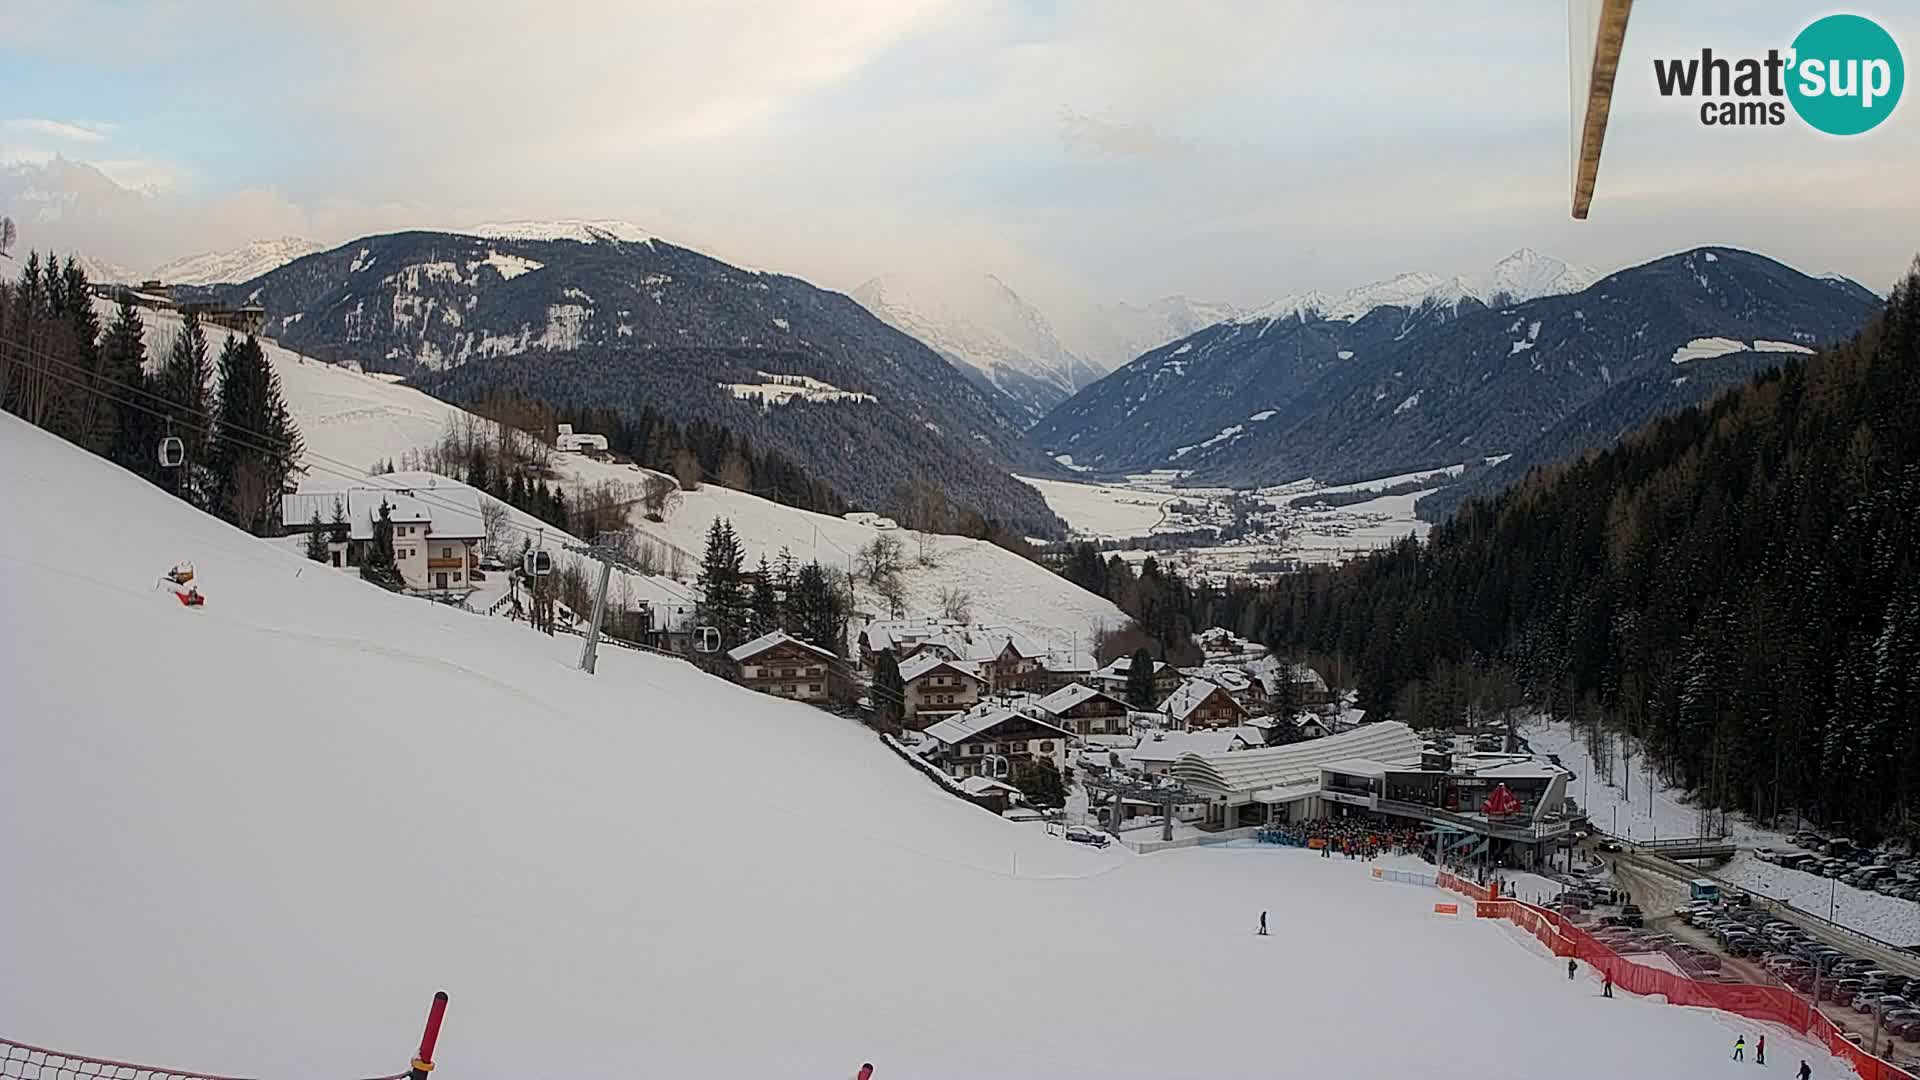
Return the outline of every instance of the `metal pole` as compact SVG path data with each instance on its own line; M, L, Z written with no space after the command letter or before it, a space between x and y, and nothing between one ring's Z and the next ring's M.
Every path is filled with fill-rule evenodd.
M435 994L433 1000L416 1056L412 1061L408 1074L409 1080L424 1080L434 1067L432 1059L448 1002L448 995L442 991Z
M582 671L591 674L595 672L596 652L600 636L610 578L613 568L613 562L609 559L601 562L601 568L589 630L585 641L579 666Z

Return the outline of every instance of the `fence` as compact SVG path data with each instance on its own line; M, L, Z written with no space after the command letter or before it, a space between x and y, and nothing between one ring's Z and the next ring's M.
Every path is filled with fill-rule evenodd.
M1441 886L1475 898L1478 918L1504 918L1532 934L1556 955L1582 960L1612 979L1614 985L1636 995L1663 995L1669 1004L1714 1008L1758 1021L1777 1024L1802 1034L1825 1046L1833 1056L1850 1064L1863 1080L1916 1080L1914 1075L1846 1041L1843 1031L1817 1010L1814 1005L1785 987L1701 982L1678 974L1636 964L1618 954L1558 914L1516 901L1491 898L1489 890L1443 872L1439 876Z
M1182 837L1171 840L1123 841L1126 846L1137 853L1142 854L1200 846L1224 845L1239 841L1253 839L1260 830L1261 826L1249 826L1233 830Z
M137 1064L62 1052L0 1038L0 1078L7 1080L236 1080L232 1078L187 1070ZM442 991L434 997L419 1047L408 1071L377 1077L372 1080L425 1080L434 1067L433 1057L448 1001L447 995Z
M1372 868L1372 877L1377 880L1418 885L1430 887L1437 885L1437 875L1431 872L1409 871L1381 868Z

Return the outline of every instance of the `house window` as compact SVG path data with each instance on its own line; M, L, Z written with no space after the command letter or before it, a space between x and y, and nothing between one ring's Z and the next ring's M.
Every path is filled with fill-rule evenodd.
M973 743L975 744L968 744L965 749L965 753L970 756L979 756L983 751L983 744Z
M443 550L442 558L452 558L452 547L443 547L442 552Z
M821 691L822 685L818 683L814 683L808 685L809 692L817 693Z
M1043 741L1039 743L1039 752L1043 754L1049 754L1053 752L1054 747L1052 741Z
M456 570L452 575L452 580L457 582L461 580L461 572Z

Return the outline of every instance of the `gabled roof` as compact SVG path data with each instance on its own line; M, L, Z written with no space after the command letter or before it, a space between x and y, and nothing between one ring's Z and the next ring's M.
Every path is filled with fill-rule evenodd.
M1064 739L1072 738L1070 733L1046 722L995 704L989 703L931 725L923 732L927 736L949 746L986 733L1009 721L1024 721L1048 729Z
M984 776L971 776L959 781L960 788L968 794L977 796L993 792L1006 792L1013 800L1024 800L1024 794L1010 784Z
M792 644L830 661L839 659L834 654L824 649L792 637L784 632L776 630L729 650L727 656L737 663L742 663L783 644Z
M446 539L478 539L485 534L481 509L483 495L465 484L432 474L412 473L369 478L368 483L337 491L310 491L282 496L282 522L288 529L309 526L316 512L323 523L331 522L336 499L344 510L352 540L372 539L373 524L383 503L390 507L389 518L394 524L427 525L429 536ZM420 481L403 486L391 482L397 477Z
M973 661L951 660L936 652L922 651L898 667L903 682L910 683L939 669L945 668L978 681L985 682Z
M1152 736L1143 738L1131 752L1123 752L1123 756L1135 764L1174 762L1189 754L1212 754L1230 752L1237 737L1232 729L1192 732L1159 732Z
M1079 705L1096 698L1105 698L1124 710L1125 703L1099 690L1077 683L1070 684L1043 697L1035 703L1038 708L1053 715L1058 716Z
M1180 721L1187 720L1212 694L1219 693L1232 700L1223 687L1206 679L1195 678L1188 680L1173 692L1161 705L1161 711L1173 719ZM1234 701L1234 707L1244 712L1243 707Z
M1124 679L1130 674L1132 661L1130 657L1123 656L1112 661L1095 673L1095 677L1103 679ZM1166 671L1168 665L1162 661L1153 661L1153 670L1156 676Z

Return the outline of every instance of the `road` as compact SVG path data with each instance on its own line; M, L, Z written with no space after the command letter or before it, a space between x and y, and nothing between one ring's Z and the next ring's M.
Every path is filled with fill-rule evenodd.
M1648 928L1713 951L1722 958L1722 972L1759 985L1781 985L1780 981L1750 959L1730 957L1712 936L1671 914L1675 908L1684 906L1689 898L1684 879L1669 871L1649 869L1640 858L1611 857L1610 861L1616 886L1630 893L1648 915ZM1820 1012L1843 1029L1860 1035L1868 1049L1890 1045L1893 1052L1902 1062L1915 1056L1915 1044L1892 1038L1879 1030L1875 1019L1831 1002L1818 1003ZM1830 943L1849 952L1865 954L1856 941L1841 940ZM1818 928L1808 927L1810 934Z

